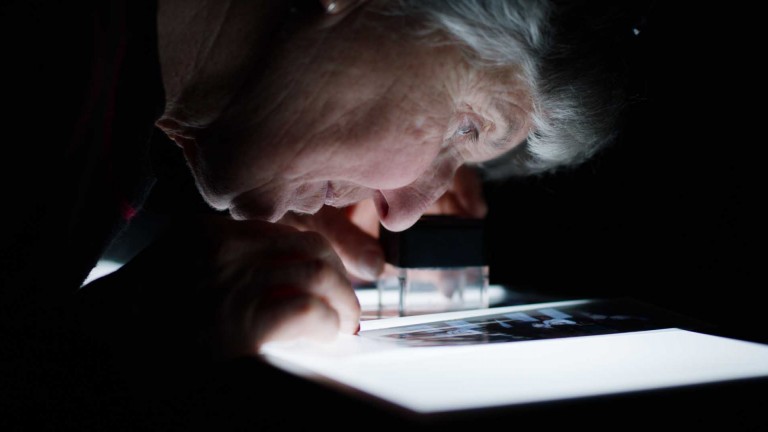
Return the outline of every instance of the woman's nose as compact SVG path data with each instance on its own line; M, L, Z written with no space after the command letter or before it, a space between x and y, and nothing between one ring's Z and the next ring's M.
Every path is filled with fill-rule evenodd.
M390 231L402 231L413 225L430 207L436 201L446 192L450 185L458 165L453 163L446 163L428 171L409 185L397 189L377 191L374 196L374 200L381 223Z

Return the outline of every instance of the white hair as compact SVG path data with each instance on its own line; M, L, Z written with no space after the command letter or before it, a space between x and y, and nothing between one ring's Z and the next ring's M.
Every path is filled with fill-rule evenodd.
M550 0L395 0L392 4L396 12L423 19L429 31L446 33L468 49L480 63L492 66L515 66L528 86L533 103L531 118L532 128L525 143L496 160L481 165L488 179L498 179L510 176L546 172L562 166L577 164L587 159L614 138L616 114L620 108L614 94L604 89L607 77L600 73L600 60L596 59L590 64L589 55L583 56L583 47L571 47L558 38L556 19L558 11Z

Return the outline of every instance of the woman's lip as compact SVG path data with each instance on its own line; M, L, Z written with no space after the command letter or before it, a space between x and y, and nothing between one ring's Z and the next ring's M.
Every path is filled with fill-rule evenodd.
M340 208L349 206L371 198L374 194L375 190L342 181L328 181L323 187L320 192L325 194L324 205Z

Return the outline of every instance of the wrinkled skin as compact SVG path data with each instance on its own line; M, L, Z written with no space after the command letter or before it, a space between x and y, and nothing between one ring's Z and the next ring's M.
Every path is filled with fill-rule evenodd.
M521 142L528 131L524 91L511 71L478 70L467 62L456 44L430 45L403 30L419 24L403 18L383 16L370 11L377 1L330 25L322 25L322 18L291 29L262 60L267 66L245 78L238 97L231 100L219 115L189 117L184 94L169 105L163 124L177 128L176 140L183 148L205 199L214 207L229 210L235 218L277 221L289 211L314 214L326 204L340 208L372 197L383 225L397 231L409 227L447 190L458 167L467 162L480 162L499 156Z
M323 13L316 1L301 0L295 12L283 1L160 0L158 18L160 56L167 103L164 115L156 124L181 147L204 199L213 207L229 211L234 220L200 220L180 225L137 259L97 285L115 285L134 307L165 311L164 322L190 323L181 327L195 341L194 332L207 335L206 348L227 357L256 354L265 341L301 338L326 339L357 331L360 309L346 273L368 280L376 276L384 265L374 236L379 221L391 230L407 229L426 211L443 211L481 218L486 211L477 175L462 165L490 160L519 144L527 134L529 105L526 89L511 69L473 67L455 44L428 45L404 29L418 28L418 22L374 12L383 2L341 1L332 14ZM159 272L169 282L174 274L183 276L183 285L153 283ZM181 311L173 307L175 301L199 306ZM162 266L171 256L172 267Z
M199 332L208 335L204 346L195 347L221 358L256 354L260 345L268 341L294 339L301 336L322 340L333 339L338 332L353 333L358 330L360 309L342 263L326 239L317 233L299 231L289 226L258 221L234 221L228 218L206 216L189 218L176 223L155 242L120 270L81 289L83 296L105 297L100 302L106 313L120 315L116 311L123 310L128 314L116 325L129 327L143 321L159 324L151 331L162 333L162 328L173 327L172 338L196 340ZM125 296L111 299L107 295L111 289Z
M384 265L383 253L377 239L379 232L379 221L374 203L369 199L343 209L326 206L314 215L304 215L289 213L279 221L302 230L319 232L328 238L342 260L351 277L359 282L372 281L382 272ZM433 214L450 214L464 217L483 218L487 212L487 205L483 199L481 182L475 170L463 166L458 169L448 190L424 213Z

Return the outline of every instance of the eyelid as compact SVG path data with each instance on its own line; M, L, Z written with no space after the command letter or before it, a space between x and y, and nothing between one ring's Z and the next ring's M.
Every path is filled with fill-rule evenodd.
M479 130L476 124L468 117L464 117L458 127L455 133L461 136L468 136L472 141L476 141L479 137Z
M477 131L474 125L462 125L457 132L460 135L468 135L472 133L476 135Z
M471 115L464 115L455 130L455 137L459 140L463 140L469 155L467 160L479 160L486 159L492 154L494 158L499 154L508 150L508 141L494 136L495 124L482 118L475 117ZM483 139L481 141L481 134Z

